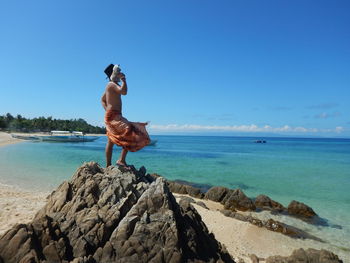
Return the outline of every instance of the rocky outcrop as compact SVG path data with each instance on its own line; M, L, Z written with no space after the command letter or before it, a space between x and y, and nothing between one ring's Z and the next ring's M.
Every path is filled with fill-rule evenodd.
M269 257L264 261L267 263L288 263L301 262L299 263L305 262L305 263L309 262L332 263L342 263L343 261L338 258L338 256L326 250L319 250L308 248L310 249L305 250L301 248L302 249L294 250L292 254L292 255L288 257L276 256Z
M305 220L308 220L312 218L317 215L313 210L312 208L303 203L293 200L288 206L288 212L289 214Z
M236 210L243 211L268 210L272 213L282 213L286 215L290 215L312 224L321 225L328 225L325 219L319 218L312 208L303 203L294 200L289 204L288 208L285 207L280 203L265 195L260 195L256 197L254 201L247 197L241 189L231 189L219 186L210 187L203 195L202 189L189 185L191 183L187 182L167 181L168 187L172 192L180 194L186 194L196 198L206 199L223 204L225 209L235 212ZM157 174L150 175L155 178L159 177L161 176Z
M257 196L254 202L255 206L260 209L265 210L270 210L276 212L281 212L286 211L286 209L283 205L278 202L273 200L267 196L265 195L261 195Z
M205 194L204 198L213 201L218 202L222 202L222 201L228 193L231 190L225 187L216 186L211 188L205 193Z
M236 211L236 209L242 211L254 211L256 208L254 204L251 199L250 199L244 194L242 190L238 189L236 189L232 190L224 187L211 187L206 193L204 197L205 198L214 201L219 202L224 205L225 209L231 210L232 211Z
M167 183L169 188L171 192L182 194L187 194L193 197L202 199L204 195L199 188L194 187L189 185L184 184L174 181L169 181L168 179Z
M254 204L251 199L250 199L244 194L242 190L238 189L234 189L236 190L230 190L229 192L222 201L224 205L225 209L229 209L232 210L236 209L242 211L255 211L256 208Z
M38 212L31 223L17 225L5 233L0 239L0 262L12 263L17 262L45 262L49 263L62 262L86 263L121 262L233 262L228 253L207 229L200 216L189 202L184 201L179 205L169 190L163 178L155 178L146 174L144 169L121 172L116 166L103 169L95 162L85 164L79 168L70 181L62 183L48 198L47 205Z
M175 193L189 195L193 197L202 199L202 198L223 204L225 209L233 212L240 211L252 211L267 210L274 214L279 213L296 217L308 223L318 225L329 226L327 220L319 217L317 215L312 208L300 202L294 200L289 204L288 208L285 207L280 203L265 195L259 195L253 200L247 197L241 189L231 189L219 186L210 187L203 195L204 188L199 188L192 186L189 182L181 181L182 182L174 181L167 181L168 186L171 191ZM156 174L150 175L155 178L161 177L160 175ZM333 227L339 228L339 226L335 226Z

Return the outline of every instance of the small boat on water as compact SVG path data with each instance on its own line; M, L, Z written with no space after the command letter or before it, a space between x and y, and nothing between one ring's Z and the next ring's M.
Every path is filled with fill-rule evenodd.
M12 138L20 139L25 140L39 141L41 139L37 136L28 135L23 135L11 134Z
M257 143L266 143L266 141L264 140L257 140L253 142Z
M96 136L86 136L81 132L75 131L71 132L67 131L51 131L49 136L37 136L39 137L41 141L50 142L89 142L94 141L100 137Z

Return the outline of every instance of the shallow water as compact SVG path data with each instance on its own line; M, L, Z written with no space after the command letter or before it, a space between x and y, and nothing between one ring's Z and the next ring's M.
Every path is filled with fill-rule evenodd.
M337 246L350 248L350 139L257 138L251 137L161 136L151 136L158 141L156 146L147 147L136 153L129 153L127 161L138 167L144 165L149 173L157 173L169 179L175 179L210 185L220 185L232 188L240 188L250 197L255 197L260 194L265 194L287 206L291 200L297 200L305 203L312 207L321 218L325 219L329 226L310 226L306 224L299 224L304 228ZM5 146L0 148L0 183L15 185L29 189L34 189L42 191L51 190L58 186L62 181L70 178L78 166L87 161L96 161L105 166L104 149L107 137L100 137L97 141L85 143L60 143L28 142ZM264 144L253 143L257 139L264 139L268 142ZM121 148L116 148L113 158L115 162ZM294 224L294 220L289 221Z

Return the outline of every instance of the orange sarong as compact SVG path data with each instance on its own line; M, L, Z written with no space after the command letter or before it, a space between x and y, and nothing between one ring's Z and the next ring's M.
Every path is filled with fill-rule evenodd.
M107 110L105 114L105 121L107 133L108 138L115 144L131 152L135 152L141 149L150 143L150 139L145 126L148 124L144 123L136 122L131 122L122 116L120 112L113 110Z

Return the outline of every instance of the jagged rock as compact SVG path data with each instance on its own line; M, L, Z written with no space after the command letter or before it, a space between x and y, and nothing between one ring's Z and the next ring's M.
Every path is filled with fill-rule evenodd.
M259 227L263 227L264 226L264 222L261 220L257 218L251 216L247 216L248 223L249 221L250 223Z
M283 205L269 198L268 196L264 195L260 195L255 199L254 203L256 207L265 210L270 210L280 212L285 211L286 209Z
M238 189L234 189L236 190L231 190L229 191L221 202L222 203L224 204L224 208L226 209L235 210L235 209L243 211L255 211L256 209L255 205L254 204L251 199L250 199L244 194L242 190Z
M162 176L156 173L153 173L149 175L154 179L158 179L156 178L162 177Z
M186 196L181 196L179 203L180 202L183 200L185 200L189 202L190 203L196 203L196 202L193 198Z
M266 263L292 263L297 262L304 263L302 262L309 263L307 262L318 263L339 263L344 262L338 258L338 256L326 250L320 250L312 249L310 248L305 251L304 249L300 248L301 249L294 250L291 256L287 257L277 256L268 257L266 260Z
M293 237L301 237L300 232L301 230L298 231L297 229L288 225L272 219L268 219L268 220L264 222L263 226L269 230L276 232L277 232Z
M221 202L222 201L229 191L229 189L225 187L216 186L211 188L206 192L204 198L207 199L217 202Z
M329 226L325 219L319 218L312 208L302 203L293 200L286 209L281 203L280 203L271 199L265 195L260 195L255 198L254 202L244 194L244 192L240 189L235 189L233 190L225 187L217 186L211 187L204 195L199 188L191 186L189 182L181 181L180 182L174 181L167 181L169 187L172 192L182 194L188 194L197 198L203 198L223 204L225 209L235 212L238 210L243 211L254 211L258 208L264 210L270 210L272 214L282 213L287 211L289 215L297 217L309 223L320 225ZM156 178L161 176L157 174L151 174Z
M232 211L240 210L243 211L254 211L256 208L254 204L251 199L250 199L244 194L242 190L238 189L233 190L223 187L211 187L207 192L203 198L208 199L214 201L219 202L224 205L225 209L228 209Z
M174 181L166 180L166 182L171 192L181 194L185 194L189 195L193 197L202 199L204 196L200 188L190 185L190 182L182 181ZM150 176L154 178L162 177L161 175L154 173L150 175Z
M168 179L167 183L169 188L171 192L182 194L187 194L193 197L202 199L204 195L199 188L194 187L189 185L179 183L175 181L169 181Z
M204 202L201 201L197 201L199 202L196 202L196 204L204 208L209 210L209 209Z
M188 202L184 202L180 205L176 203L163 178L155 178L146 174L144 169L127 171L123 172L116 167L102 168L96 163L90 162L79 168L70 181L62 183L49 197L47 203L36 215L32 222L28 224L19 224L6 232L0 239L0 261L8 263L23 262L40 262L44 263L67 262L79 263L130 262L233 262L228 253L207 229L200 216Z
M303 203L293 200L288 206L288 213L291 215L298 217L302 219L310 219L315 216L317 216L317 215L313 210L312 208Z

